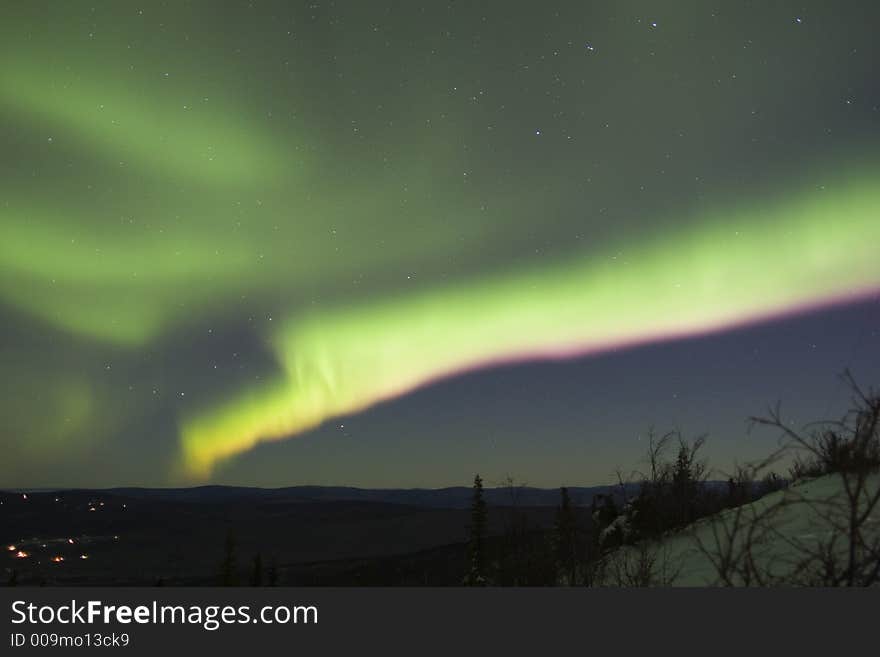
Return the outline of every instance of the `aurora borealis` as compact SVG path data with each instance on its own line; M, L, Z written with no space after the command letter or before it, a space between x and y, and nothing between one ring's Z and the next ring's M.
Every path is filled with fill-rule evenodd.
M508 3L280 2L136 4L16 4L0 22L0 226L0 302L5 430L0 485L176 484L209 481L261 484L449 485L479 467L498 475L516 468L533 483L593 483L630 458L637 433L664 421L716 436L720 461L758 449L743 436L743 417L787 394L802 419L839 393L832 378L845 367L874 384L880 371L880 110L871 65L880 59L872 27L880 15L869 3L742 5L565 2L514 8ZM571 471L571 441L598 417L584 465ZM640 410L606 417L625 400ZM800 334L810 334L807 352L794 350ZM600 371L631 385L607 381L601 394Z

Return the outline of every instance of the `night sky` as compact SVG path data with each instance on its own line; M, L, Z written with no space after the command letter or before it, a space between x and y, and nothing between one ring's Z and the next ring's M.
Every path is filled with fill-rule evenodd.
M0 486L182 485L209 482L255 485L342 484L376 487L465 485L478 470L490 485L508 475L538 486L598 484L638 466L650 427L710 435L706 455L720 468L767 454L776 446L775 434L747 432L746 418L781 400L786 419L796 423L843 414L850 394L838 376L847 366L864 386L880 384L880 5L875 2L452 2L6 2L0 14L0 387L2 446Z

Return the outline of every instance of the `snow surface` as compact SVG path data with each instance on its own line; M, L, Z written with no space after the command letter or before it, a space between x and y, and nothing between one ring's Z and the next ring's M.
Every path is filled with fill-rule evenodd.
M725 553L740 559L748 558L744 549L747 529L753 527L751 556L757 569L783 581L792 575L798 563L802 563L805 553L826 545L836 526L844 528L847 520L845 491L843 477L837 473L802 482L771 494L738 509L731 509L697 522L685 529L665 537L651 549L656 559L654 570L676 573L670 584L674 586L714 586L723 585L713 561ZM865 539L869 543L880 540L880 504L865 523ZM876 492L880 483L880 472L867 477L866 495ZM836 550L842 555L846 546L846 540L840 540ZM747 583L734 574L730 583L741 585ZM627 548L631 559L636 553L636 548ZM710 554L705 554L699 547L700 542Z

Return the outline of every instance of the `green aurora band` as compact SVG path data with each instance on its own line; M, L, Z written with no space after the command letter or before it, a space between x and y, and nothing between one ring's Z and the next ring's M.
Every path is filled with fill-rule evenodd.
M601 258L588 257L560 266L525 271L366 304L317 313L307 319L292 317L270 338L286 375L261 389L252 389L235 401L188 419L182 427L183 465L189 476L206 477L217 462L249 449L262 440L281 439L303 432L330 418L356 412L444 376L495 363L546 357L567 357L630 344L712 331L817 305L868 294L880 288L880 262L875 245L880 241L880 193L878 172L872 168L836 187L788 196L789 200L761 208L749 207L705 218L689 231L668 234Z

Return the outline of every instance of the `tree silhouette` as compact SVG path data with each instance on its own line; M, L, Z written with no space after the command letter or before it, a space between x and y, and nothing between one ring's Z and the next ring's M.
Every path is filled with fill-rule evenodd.
M269 566L267 570L267 586L274 587L278 585L278 580L279 578L278 573L277 560L274 556L270 562Z
M554 548L557 567L562 583L569 585L575 585L577 566L577 529L576 520L567 488L563 487L560 489L561 495L561 502L557 510L554 528Z
M483 494L483 485L481 477L478 473L474 478L470 518L468 551L469 555L470 569L464 579L464 584L470 586L484 586L488 584L485 568L485 541L487 525L487 509Z
M677 515L674 519L675 524L686 524L692 522L697 516L696 502L706 475L706 464L698 460L698 453L705 443L705 437L700 437L690 443L679 437L679 448L672 472L672 493Z
M238 583L236 545L235 537L231 529L227 532L224 548L224 557L220 567L219 581L221 586L236 586Z

